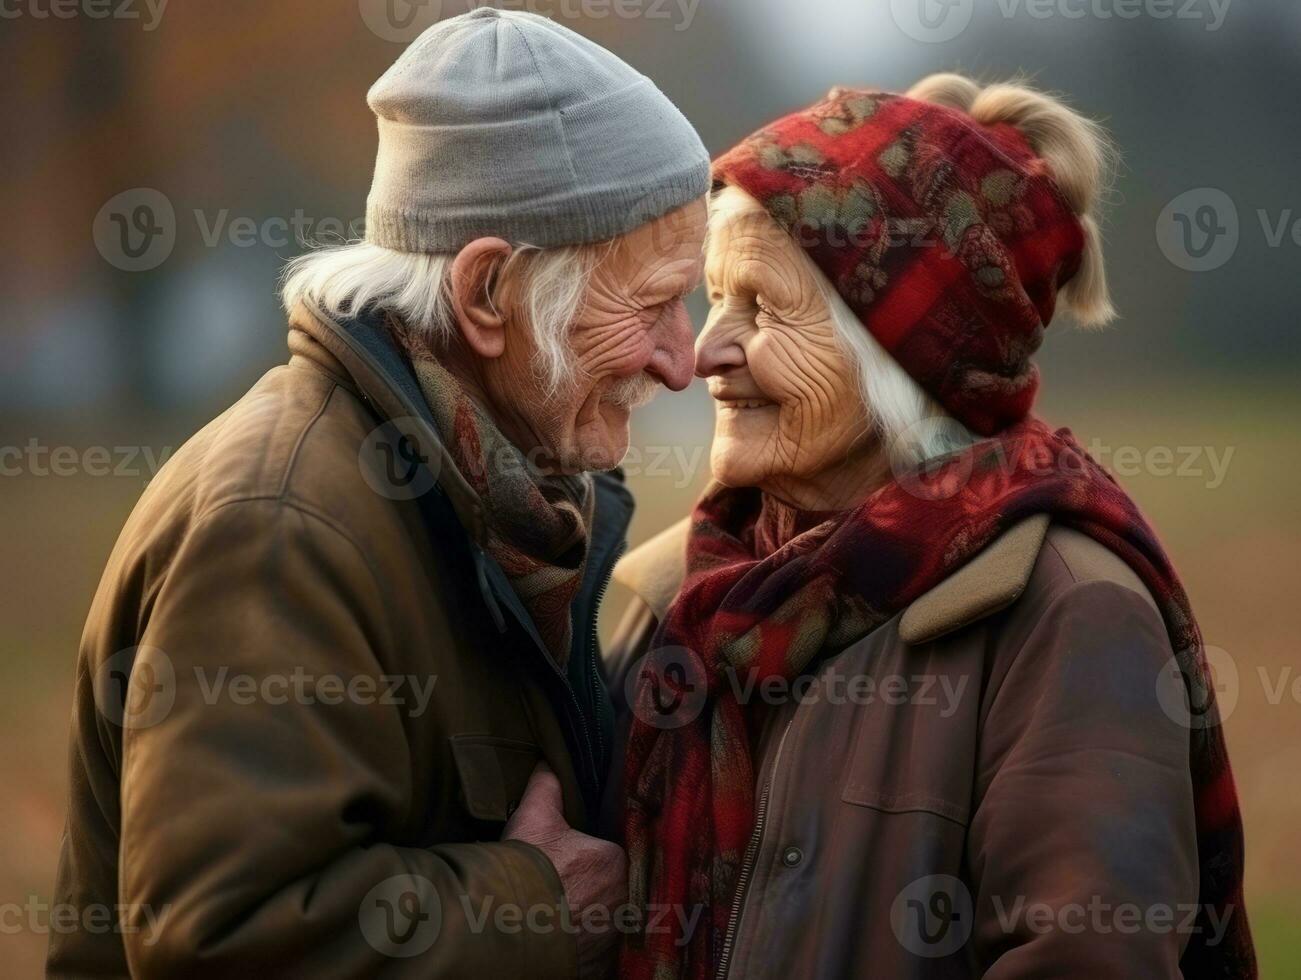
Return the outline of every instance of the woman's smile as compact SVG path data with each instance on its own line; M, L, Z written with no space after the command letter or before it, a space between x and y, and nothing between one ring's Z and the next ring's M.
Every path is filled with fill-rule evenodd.
M744 412L777 407L777 402L771 398L750 378L745 376L745 372L733 371L731 377L714 376L709 379L709 391L720 412Z

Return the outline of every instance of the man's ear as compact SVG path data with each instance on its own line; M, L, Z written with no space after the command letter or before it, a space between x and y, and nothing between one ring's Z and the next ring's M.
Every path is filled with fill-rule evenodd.
M488 358L500 357L504 351L506 315L493 304L497 272L513 251L510 243L498 238L480 238L466 245L453 260L450 277L451 295L454 312L462 338L476 354Z

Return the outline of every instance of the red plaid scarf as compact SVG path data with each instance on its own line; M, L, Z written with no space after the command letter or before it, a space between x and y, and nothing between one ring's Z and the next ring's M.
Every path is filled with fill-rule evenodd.
M769 552L756 528L763 505L760 491L711 487L698 504L689 538L687 577L651 648L682 647L695 653L707 674L709 695L701 714L681 727L657 728L640 719L654 717L657 686L643 673L626 758L626 833L633 900L646 908L706 909L695 932L684 938L677 916L668 916L666 928L632 939L624 949L623 973L633 980L703 978L715 971L719 940L726 928L740 864L754 825L755 777L746 711L725 678L728 668L760 685L769 678L794 679L821 655L843 648L877 627L971 559L998 535L1037 513L1087 534L1122 558L1140 577L1159 605L1194 706L1206 708L1191 729L1191 779L1194 787L1200 870L1201 932L1193 936L1181 964L1185 977L1255 977L1255 961L1241 895L1242 831L1236 796L1200 635L1181 584L1152 530L1123 490L1080 448L1067 429L1055 433L1033 417L912 479L888 483L855 509L833 517ZM1208 905L1231 924L1220 944L1209 947Z

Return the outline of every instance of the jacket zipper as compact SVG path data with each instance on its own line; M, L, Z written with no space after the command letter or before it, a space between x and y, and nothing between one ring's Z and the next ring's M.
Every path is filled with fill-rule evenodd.
M753 865L760 845L767 813L769 798L785 743L794 721L793 717L785 726L774 755L773 762L756 809L755 825L745 851L737 882L715 980L724 980L728 970L734 942L739 928L740 918Z
M580 702L566 674L543 647L544 658L549 664L567 694L572 715L582 736L582 747L588 764L585 782L589 784L594 805L599 804L600 779L592 747L593 740Z
M622 555L625 548L624 543L616 547L607 561L597 590L595 594L590 621L590 636L588 650L588 661L590 690L594 712L603 682L598 667L596 653L599 649L599 637L598 632L599 612L610 584L614 566ZM597 749L602 762L608 762L605 757L606 749L602 732L598 723L596 735Z
M599 792L600 783L596 760L592 750L592 736L579 700L567 676L543 646L544 657L551 666L554 673L558 677L568 696L572 714L576 720L582 736L583 746L588 763L588 779L592 792L592 799L596 799Z

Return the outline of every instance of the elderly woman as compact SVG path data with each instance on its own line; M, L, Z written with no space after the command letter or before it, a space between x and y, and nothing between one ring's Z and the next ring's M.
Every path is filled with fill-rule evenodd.
M1059 303L1086 325L1111 318L1096 214L1108 153L1100 130L1055 100L1017 84L986 87L951 74L927 79L906 95L836 89L821 103L766 127L717 161L706 277L714 310L697 344L697 368L716 400L715 479L689 519L623 559L617 577L640 595L610 656L632 697L621 802L633 898L647 917L624 951L623 973L632 978L708 977L1251 977L1256 969L1240 892L1242 841L1235 792L1189 601L1160 545L1132 502L1071 438L1029 415L1039 379L1031 360Z

